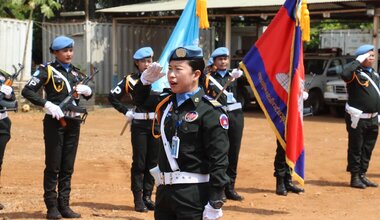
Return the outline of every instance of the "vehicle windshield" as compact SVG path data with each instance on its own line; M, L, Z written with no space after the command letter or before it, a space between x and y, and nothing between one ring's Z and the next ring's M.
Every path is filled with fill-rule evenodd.
M323 74L323 70L324 70L327 64L328 60L324 59L305 59L304 62L305 74L315 74L319 75Z

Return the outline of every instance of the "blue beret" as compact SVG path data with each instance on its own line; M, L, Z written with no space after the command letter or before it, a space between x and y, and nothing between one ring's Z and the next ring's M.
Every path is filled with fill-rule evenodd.
M133 56L134 61L135 60L139 60L150 57L153 57L153 51L151 47L145 47L138 49Z
M211 57L208 59L207 66L212 66L214 63L213 58Z
M66 48L72 48L74 45L74 40L65 36L57 36L53 41L51 45L51 49L55 51L58 50L60 50Z
M357 56L361 55L373 50L374 48L374 46L369 44L366 44L361 46L356 50L355 55Z
M216 57L226 56L229 56L229 52L228 48L224 47L220 47L216 49L215 49L211 55L211 56L214 60Z
M194 45L190 46L179 47L173 50L170 56L169 60L187 60L199 58L203 59L203 52L201 48L197 46L192 46Z

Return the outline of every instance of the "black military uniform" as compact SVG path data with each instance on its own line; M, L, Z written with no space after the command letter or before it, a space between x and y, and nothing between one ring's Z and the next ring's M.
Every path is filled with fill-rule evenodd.
M135 103L133 98L136 94L134 88L142 73L135 73L124 78L109 94L108 99L114 108L125 115L129 107L120 102L121 98L128 94L132 95L132 101L136 104L134 112L134 118L131 125L131 136L133 151L131 171L131 189L134 195L135 209L137 211L147 211L147 208L154 211L154 203L151 199L151 197L154 185L154 179L149 172L149 170L156 166L160 141L152 136L152 120L154 117L155 105L157 102L159 93L151 91L147 100L140 104Z
M48 211L47 218L59 218L63 217L70 218L77 218L81 215L74 212L69 208L69 203L71 188L71 180L74 169L74 164L76 156L80 132L80 126L81 122L78 115L71 119L65 117L66 125L64 128L57 119L53 118L51 114L46 114L43 120L45 147L44 193L44 200ZM56 61L42 66L35 73L22 91L22 95L32 103L38 106L44 106L49 101L58 106L68 95L68 87L69 85L71 89L83 79L83 76L79 73L77 68L69 64L69 72L64 68L60 62ZM43 99L37 91L43 86L46 93L46 99ZM49 65L61 74L61 76L53 71L48 71ZM92 94L89 96L82 96L86 99L91 98ZM69 84L68 86L62 76L66 78ZM75 99L77 105L80 99ZM58 184L58 193L56 190Z
M380 110L380 98L377 90L379 83L379 75L375 73L373 68L364 68L359 61L355 60L348 65L343 71L342 78L347 83L348 101L346 107L345 122L346 120L346 128L348 132L348 162L347 171L351 173L351 186L357 188L364 188L367 186L377 187L378 185L368 180L365 175L368 169L371 156L373 150L378 136L378 113ZM358 114L355 120L355 111L357 110L362 111L362 114ZM357 126L353 125L357 119ZM374 85L370 82L369 78L373 81ZM368 52L369 50L360 53Z
M227 170L227 174L230 178L230 182L226 185L225 190L225 194L228 199L237 200L243 200L243 197L238 194L235 190L235 185L237 174L237 169L238 161L242 138L244 125L244 117L241 104L237 102L233 103L228 103L226 94L222 94L218 100L224 107L227 111L230 125L228 131L229 143L230 143L228 155L229 165ZM221 90L210 79L211 76L223 87L227 82L229 78L229 74L228 73L223 77L216 72L212 72L207 75L205 82L205 89L210 96L215 97ZM232 93L235 100L237 99L237 80L234 80L226 89L227 92Z
M199 87L193 91L187 91L182 94L173 94L169 91L164 91L159 98L164 99L157 106L159 118L160 132L163 145L159 152L158 166L151 171L158 186L156 195L155 220L190 219L201 219L204 214L208 214L207 206L212 206L211 212L219 212L222 205L222 196L223 188L228 182L226 171L228 164L227 152L228 148L228 139L227 135L228 123L228 118L222 111L218 102L205 95L204 90ZM186 60L199 63L203 57L202 50L194 45L174 50L170 59ZM141 104L148 97L151 86L143 86L140 80L136 86L136 94L140 95L134 100ZM199 66L194 71L203 71L204 63L203 67ZM169 72L168 79L171 74L178 74Z
M4 96L6 95L5 94L1 94L2 99L0 103L0 176L1 178L1 174L3 161L6 145L9 141L11 137L11 132L10 134L11 128L11 120L9 119L7 111L3 111L5 107L1 106L1 102L11 102L16 100L16 98L14 92L12 92L12 96L8 98ZM1 83L4 83L9 77L10 76L0 73L0 79ZM1 203L0 205L0 209L1 211L4 207Z
M276 140L277 147L276 152L274 163L274 175L276 178L276 194L286 196L289 191L291 192L298 193L304 192L304 190L294 185L292 179L291 175L291 171L289 167L286 162L286 153L285 151L278 140Z

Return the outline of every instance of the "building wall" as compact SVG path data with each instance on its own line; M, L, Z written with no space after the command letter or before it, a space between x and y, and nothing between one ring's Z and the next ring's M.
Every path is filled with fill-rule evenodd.
M75 39L75 55L73 64L86 71L87 67L87 60L101 71L95 78L95 88L96 94L108 94L112 88L122 77L135 71L135 69L132 57L135 51L141 47L146 46L151 46L155 53L154 59L157 61L169 38L173 28L172 26L142 25L123 24L119 23L117 26L117 72L113 74L112 69L112 24L108 23L102 23L90 22L86 25L85 23L69 23L61 24L43 23L43 57L46 62L53 59L48 50L50 44L55 37L61 35L66 35ZM200 43L203 48L206 56L213 50L213 29L205 31L201 31ZM90 42L86 42L85 30L88 29L88 38ZM86 45L90 48L88 51Z
M367 30L367 31L362 30L358 29L351 29L347 30L339 30L321 31L320 36L321 48L326 48L337 47L342 49L342 54L347 55L354 55L355 50L360 46L364 44L372 44L372 31ZM380 48L380 41L379 46Z
M18 67L18 63L23 64L24 60L24 52L26 48L25 58L24 69L21 74L23 75L23 79L26 80L30 78L30 75L32 63L31 53L32 49L32 33L33 21L28 29L28 21L23 21L12 19L0 18L0 68L8 73L13 74L14 72L12 65ZM28 40L26 40L28 31L29 30ZM25 49L26 43L27 45Z

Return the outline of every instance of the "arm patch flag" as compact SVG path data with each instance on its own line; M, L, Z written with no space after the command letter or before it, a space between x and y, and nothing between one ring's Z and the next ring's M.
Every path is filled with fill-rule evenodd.
M266 117L275 133L277 138L286 152L286 161L292 171L292 176L302 185L304 185L304 162L305 156L303 138L303 104L304 74L302 44L302 39L300 24L300 15L299 10L301 6L302 0L286 0L266 30L246 55L240 65L244 71L257 100L264 112Z

